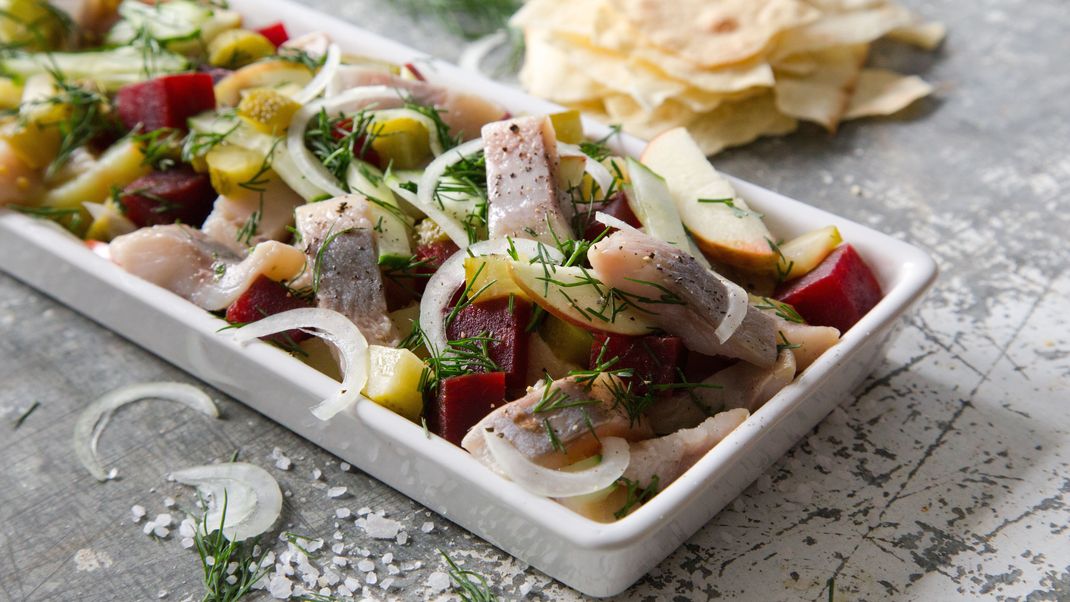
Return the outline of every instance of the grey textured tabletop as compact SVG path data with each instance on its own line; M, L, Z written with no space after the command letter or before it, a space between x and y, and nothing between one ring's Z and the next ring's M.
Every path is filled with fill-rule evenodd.
M938 85L938 93L900 118L847 123L834 138L813 128L724 154L714 161L723 170L918 244L936 257L943 275L868 381L750 488L621 599L823 600L832 577L837 600L946 599L1070 600L1070 255L1067 193L1070 189L1070 72L1063 63L1070 54L1070 12L1064 0L952 2L914 2L913 9L950 25L950 41L935 55L879 44L872 61L921 74ZM177 499L176 516L192 503L190 492L164 479L168 470L228 457L234 452L273 471L286 493L283 520L288 529L333 543L338 535L361 552L338 572L361 581L372 598L422 599L439 595L444 566L436 547L483 574L504 598L571 599L582 597L365 475L343 471L335 458L219 393L226 420L200 420L163 402L126 408L100 441L104 459L122 478L100 486L72 458L70 440L77 411L90 399L123 384L160 379L197 380L7 276L0 280L0 600L199 600L201 572L195 553L181 547L178 536L152 539L131 519L131 505L142 504L151 517L166 511L165 496ZM385 0L305 0L333 14L445 58L454 59L461 44L428 21L413 24ZM381 511L400 522L409 536L405 545L368 539L348 521L336 528L339 509ZM13 417L35 400L41 404L16 431ZM288 471L275 468L274 447L293 461ZM346 486L347 498L330 499L327 487ZM374 562L376 578L356 567L360 559Z

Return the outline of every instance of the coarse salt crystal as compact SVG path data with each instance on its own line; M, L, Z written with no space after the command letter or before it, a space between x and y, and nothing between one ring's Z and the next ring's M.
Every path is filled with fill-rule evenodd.
M421 526L420 530L424 533L430 533L434 528L434 523L430 521L425 521Z
M326 578L329 585L333 586L341 581L341 576L337 573L333 571L328 568L324 570L324 575Z
M347 492L346 486L330 487L327 492L328 497L333 498L338 498L344 496Z
M193 547L195 543L194 539L190 537L186 537L181 539L180 544L184 549L188 549Z
M161 599L167 597L169 591L165 590L159 590L156 597Z
M381 559L383 564L389 564L393 562L394 556L393 554L388 552L389 553L384 554Z
M405 545L408 540L408 534L403 531L397 535L396 540L397 545Z
M367 573L375 569L375 563L372 561L367 559L363 559L358 562L357 567L359 571Z
M342 554L344 550L344 543L339 542L332 545L331 549L334 554Z
M400 522L390 519L384 518L374 514L370 514L364 519L358 522L363 528L366 534L374 539L393 539L398 536L401 526Z
M359 581L352 577L346 577L345 579L344 586L352 592L356 592L361 586Z
M275 464L276 468L286 471L291 468L291 461L286 458L277 458Z
M378 582L378 578L376 572L370 572L366 574L365 580L367 584L373 585Z
M157 515L153 522L158 526L168 527L172 525L173 521L172 515L168 513L163 513Z
M380 583L380 587L384 590L388 590L392 586L396 579L390 578L386 578Z
M167 496L169 497L165 497L163 501L163 505L168 508L171 508L175 506L176 502L174 498Z
M131 514L134 522L136 523L140 521L146 514L146 510L143 506L139 505L135 505L131 507Z
M239 566L237 562L229 562L226 568L226 575L233 575L236 571Z
M336 518L342 519L350 517L352 513L350 509L345 507L335 509L335 514Z
M450 587L450 579L447 573L437 571L428 576L427 585L432 591L432 593L438 593L444 591Z
M238 579L239 578L235 575L233 574L229 574L225 579L228 584L233 585L237 583Z
M324 540L320 538L316 538L318 539L306 540L305 545L305 549L310 552L316 552L324 546Z
M215 562L215 558L212 556L206 556L205 559L205 563L209 566L214 566Z
M113 480L118 477L118 472L116 468L113 468L107 473L106 478L108 480Z
M170 533L170 529L164 526L158 525L153 529L153 533L156 537L163 538L168 537Z
M196 531L196 525L192 518L188 517L179 524L179 532L182 537L187 538L193 537Z
M400 573L400 569L395 565L390 563L387 567L387 573L390 575L397 575Z
M342 567L346 566L348 562L346 558L342 556L334 556L332 559L332 563L337 566L342 566Z
M344 472L348 472L351 468L350 464L345 462L341 462L339 466L340 470Z
M277 599L285 599L289 598L293 591L293 585L287 577L276 574L272 578L269 584L268 589L271 596Z
M525 582L520 586L519 591L520 597L523 598L527 596L531 591L533 587L533 583Z
M344 585L339 585L336 591L337 591L338 595L342 597L352 597L353 592L349 588Z
M341 540L345 537L344 536L342 532L338 530L336 530L333 535L333 539L337 540Z
M364 516L371 513L371 509L370 508L365 506L359 509L358 508L357 515L360 516Z
M312 471L312 476L314 480L319 480L322 476L322 472L319 468L314 468Z

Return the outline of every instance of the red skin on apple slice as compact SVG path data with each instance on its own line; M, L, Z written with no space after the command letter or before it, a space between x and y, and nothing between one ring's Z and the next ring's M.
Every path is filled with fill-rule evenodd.
M776 299L789 304L810 324L835 327L843 334L880 301L883 295L879 284L872 271L851 245L844 244L834 250L812 271L799 279L784 286L773 295Z
M476 336L485 333L496 342L488 344L488 356L505 374L507 388L511 391L523 391L527 383L525 383L530 334L525 330L531 318L532 306L530 302L517 298L499 297L483 301L478 300L461 309L447 327L447 335L450 340Z
M296 297L283 285L262 275L226 310L226 320L233 324L237 323L242 324L253 322L268 316L293 309L308 307L312 305L310 301ZM310 337L305 332L295 329L263 337L263 339L283 345L299 342Z
M429 429L458 446L469 430L493 410L505 402L506 375L502 371L491 373L476 373L447 378L439 383L439 392L436 406L433 412L428 412Z
M645 394L651 385L663 385L676 382L678 375L677 367L683 362L686 352L680 337L650 335L641 337L595 334L592 345L590 362L592 367L597 363L601 353L603 363L615 358L620 358L611 366L610 370L629 369L633 370L633 376L622 380L631 383L631 390L638 394Z

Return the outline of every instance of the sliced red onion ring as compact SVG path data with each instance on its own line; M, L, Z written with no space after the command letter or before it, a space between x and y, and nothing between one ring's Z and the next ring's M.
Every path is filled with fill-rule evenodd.
M725 287L727 295L727 305L724 317L715 329L714 334L719 343L723 343L732 336L743 322L749 307L749 298L747 293L742 287L709 268L710 273L720 281ZM601 212L596 212L595 217L596 221L606 226L622 230L638 231L636 228L617 218Z
M558 249L527 239L495 239L475 243L459 251L446 260L429 280L420 304L420 326L425 335L428 351L435 355L442 353L446 348L445 315L453 296L465 281L464 259L470 256L481 256L507 253L510 249L510 241L519 254L529 257L534 257L540 254L560 263L564 258Z
M239 541L258 536L271 528L281 514L282 496L278 483L267 471L255 465L237 462L192 467L170 473L170 479L183 484L194 486L206 497L209 504L202 525L210 532L219 528L222 521L222 532L225 538L231 541Z
M311 410L316 417L325 421L356 403L367 381L369 368L368 345L366 339L353 322L338 312L322 308L300 308L271 315L235 330L235 340L243 345L257 338L281 332L298 329L328 341L338 350L342 358L342 369L343 379L339 390L332 396L322 401Z
M485 431L484 436L487 448L497 465L506 476L526 490L537 495L559 498L590 494L610 486L623 475L630 461L629 446L626 440L614 437L602 438L602 461L596 466L586 470L571 472L547 468L534 463L520 452L500 435Z
M100 462L96 454L98 440L114 411L125 404L144 399L159 399L177 402L212 417L219 418L218 409L210 397L199 389L187 384L175 382L148 382L121 387L105 394L91 403L81 413L75 425L73 441L75 455L87 470L99 481L106 481L111 478Z

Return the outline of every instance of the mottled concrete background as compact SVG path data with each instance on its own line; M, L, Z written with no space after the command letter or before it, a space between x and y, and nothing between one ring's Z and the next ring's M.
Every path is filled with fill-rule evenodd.
M936 55L880 44L872 60L926 76L940 91L904 118L848 123L834 139L810 127L786 139L762 142L717 158L721 169L919 244L939 261L943 277L866 385L691 540L621 598L628 600L728 598L763 600L823 599L833 576L838 600L944 599L1070 600L1070 398L1070 279L1066 191L1070 188L1070 69L1069 5L1063 0L911 1L918 12L949 24L951 39ZM101 441L103 457L123 478L97 486L70 458L69 439L75 414L86 400L120 385L152 379L193 379L9 278L0 277L0 526L0 599L103 600L185 599L200 588L196 558L173 537L155 542L130 521L129 508L139 502L155 517L168 494L188 509L191 496L162 479L167 470L228 456L239 448L243 458L270 467L275 446L294 461L289 472L272 468L288 494L283 518L295 531L333 541L337 507L380 509L404 524L411 540L403 546L368 539L347 520L338 531L355 555L371 554L381 580L390 572L381 556L391 550L401 570L389 590L368 587L374 597L425 598L433 592L431 575L443 567L434 550L439 546L489 578L506 598L574 599L574 593L361 474L342 472L332 457L231 400L223 400L226 421L203 421L160 402L128 408ZM429 22L410 25L387 1L305 0L310 4L443 57L455 58L459 45ZM14 414L36 399L42 404L17 431L10 428ZM327 486L347 486L349 498L328 500ZM344 573L368 578L351 566Z

